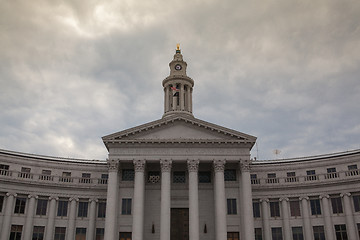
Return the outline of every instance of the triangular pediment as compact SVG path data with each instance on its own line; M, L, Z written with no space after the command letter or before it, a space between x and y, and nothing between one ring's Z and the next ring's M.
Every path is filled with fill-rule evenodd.
M103 137L104 143L111 142L126 142L130 141L147 142L165 142L169 141L192 142L202 142L206 141L219 142L227 142L240 141L250 143L255 143L256 137L210 123L192 117L180 115L176 115L145 124L119 132Z

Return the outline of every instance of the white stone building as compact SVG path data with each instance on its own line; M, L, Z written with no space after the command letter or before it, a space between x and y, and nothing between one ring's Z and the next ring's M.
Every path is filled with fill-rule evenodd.
M360 150L302 158L271 161L250 160L250 151L256 141L255 137L197 119L192 114L192 93L194 81L186 75L187 64L183 60L180 49L177 49L170 67L170 75L163 80L164 94L164 114L161 119L103 137L103 141L109 152L108 159L102 161L61 158L36 155L0 150L0 240L38 240L42 239L68 240L79 239L96 240L188 240L260 240L298 239L315 240L321 239L333 240L342 239L359 240L360 228Z

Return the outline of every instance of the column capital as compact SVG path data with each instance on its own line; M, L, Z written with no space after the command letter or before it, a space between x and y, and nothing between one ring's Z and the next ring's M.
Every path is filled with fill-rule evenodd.
M161 170L161 172L170 172L171 170L172 164L172 160L160 160Z
M74 201L78 202L79 200L79 198L75 197L70 197L69 200L70 202Z
M56 196L51 196L48 198L51 202L51 200L56 200L57 201L60 199Z
M191 172L198 172L199 162L201 161L197 160L187 160L188 171Z
M240 166L241 172L248 171L250 171L251 170L250 161L246 160L240 160Z
M89 202L91 203L92 202L96 202L97 204L98 200L97 198L89 198Z
M346 193L341 193L340 196L343 197L347 196L350 197L351 195L352 194L348 192Z
M304 199L308 201L309 199L309 197L307 196L300 196L299 199L300 201Z
M38 196L33 194L29 194L28 197L29 199L33 198L38 199Z
M288 202L289 200L290 199L286 197L283 197L279 198L280 203L281 202L284 201Z
M119 169L119 165L120 165L118 160L109 160L108 158L107 163L109 172L110 171L118 171Z
M268 203L269 201L269 199L265 198L266 199L261 199L259 200L261 203L264 202Z
M324 198L328 199L331 197L327 194L321 194L319 197L319 199L323 199Z
M134 167L134 171L137 172L144 172L145 168L145 165L146 161L144 160L133 160Z
M11 192L6 193L6 196L9 197L10 196L17 197L17 193Z
M226 160L214 160L213 163L214 167L214 171L217 172L223 172L225 168L225 166Z

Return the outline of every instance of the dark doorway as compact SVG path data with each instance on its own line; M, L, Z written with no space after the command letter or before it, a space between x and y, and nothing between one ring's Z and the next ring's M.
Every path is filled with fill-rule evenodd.
M189 240L189 209L187 208L172 208L171 211L171 240Z

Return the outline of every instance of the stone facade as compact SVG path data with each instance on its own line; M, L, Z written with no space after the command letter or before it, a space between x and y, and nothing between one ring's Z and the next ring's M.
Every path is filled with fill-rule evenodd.
M186 65L178 48L170 65L170 75L163 81L164 93L164 114L161 119L103 137L104 143L109 152L108 160L86 160L50 157L0 150L0 239L35 239L86 239L90 240L101 239L169 240L186 239L194 240L257 239L273 240L280 239L359 239L360 215L360 150L312 157L271 161L250 160L250 151L256 141L255 137L194 118L192 111L192 93L194 81L186 75ZM179 211L187 217L181 219L182 229L174 234L174 229L180 228L174 221L180 221L175 213Z

